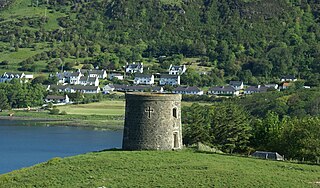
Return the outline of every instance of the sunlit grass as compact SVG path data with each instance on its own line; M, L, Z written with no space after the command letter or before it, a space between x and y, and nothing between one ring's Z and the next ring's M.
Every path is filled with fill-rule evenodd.
M191 151L166 152L154 151L104 151L106 152L91 153L63 159L59 158L52 159L47 162L0 176L0 186L13 188L16 187L246 187L316 187L320 179L320 166L296 164L292 163L271 161L232 156L203 153L198 153Z

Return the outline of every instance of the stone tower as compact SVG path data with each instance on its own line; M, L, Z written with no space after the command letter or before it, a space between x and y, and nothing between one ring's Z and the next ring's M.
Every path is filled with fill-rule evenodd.
M123 137L123 144L122 148L125 150L162 150L181 149L182 147L181 113L181 95L177 94L141 93L126 93L126 102L125 123Z

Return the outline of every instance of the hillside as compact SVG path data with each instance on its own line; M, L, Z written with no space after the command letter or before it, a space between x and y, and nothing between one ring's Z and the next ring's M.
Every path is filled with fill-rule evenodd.
M45 163L40 164L33 167L16 171L0 176L0 187L317 187L319 180L320 166L293 164L294 163L267 161L263 160L203 153L197 153L190 151L168 152L144 151L138 152L116 151L104 151L106 152L91 153L63 159L55 158Z
M154 58L161 56L169 56L175 54L181 54L185 57L200 57L203 65L209 67L209 73L211 81L207 86L217 84L222 81L241 79L247 83L256 84L275 80L284 75L292 74L306 80L308 85L314 86L319 85L320 28L319 23L319 6L315 1L275 0L256 1L250 0L198 0L188 1L154 0L150 1L136 0L121 0L117 1L103 0L88 0L84 1L72 0L46 1L45 0L29 1L16 0L10 6L3 9L0 13L0 65L1 71L24 71L36 73L58 71L63 64L66 69L71 69L80 64L91 64L100 68L120 70L126 62L139 61L153 62L150 66L154 72L163 70L169 62L162 62L158 65L154 64ZM63 61L55 61L58 57Z

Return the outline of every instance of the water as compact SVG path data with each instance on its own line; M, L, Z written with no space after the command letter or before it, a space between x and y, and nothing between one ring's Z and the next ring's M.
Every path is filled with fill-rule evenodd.
M63 157L76 155L94 151L99 151L112 148L120 148L122 144L122 130L116 131L99 131L89 128L68 127L62 126L54 126L50 127L42 126L20 126L27 123L20 121L16 121L0 120L0 174L6 173L21 168L31 166L38 163L43 162L55 157Z

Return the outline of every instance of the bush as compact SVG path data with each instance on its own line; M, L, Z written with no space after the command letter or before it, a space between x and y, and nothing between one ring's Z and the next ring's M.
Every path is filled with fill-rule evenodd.
M63 111L59 114L62 115L67 115L67 112L65 111Z
M56 108L54 108L50 110L49 114L55 115L59 115L60 114L60 110Z

